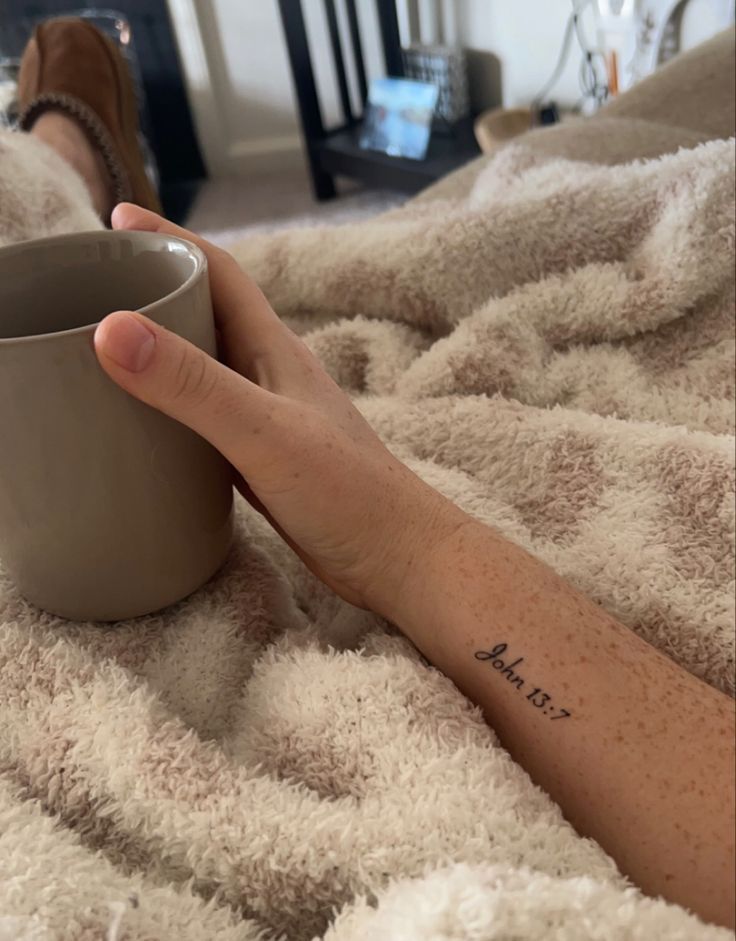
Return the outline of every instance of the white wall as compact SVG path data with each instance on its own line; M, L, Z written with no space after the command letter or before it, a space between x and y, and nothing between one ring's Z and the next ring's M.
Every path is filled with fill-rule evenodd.
M545 85L553 73L561 47L566 24L573 7L573 0L444 0L452 4L457 18L457 36L461 43L472 50L491 50L500 60L501 93L500 97L504 106L510 107L529 104ZM685 7L682 23L681 48L686 49L711 36L725 25L733 14L733 0L689 0ZM577 104L582 96L579 80L581 57L579 44L573 42L567 64L550 94L559 104L566 106ZM590 47L595 48L598 39L592 3L583 12L581 19L582 30ZM638 0L640 6L658 16L661 12L668 15L676 0ZM499 103L489 91L475 83L476 104L483 106ZM629 82L620 82L623 89ZM475 57L471 56L471 70Z
M298 157L300 150L300 131L290 69L276 0L168 0L203 154L212 175L250 170ZM323 120L329 125L341 122L337 88L331 65L328 35L322 0L302 0L315 74L323 107ZM373 0L357 0L364 45L365 64L369 74L381 75L383 64ZM355 106L359 101L355 78L349 61L349 78ZM348 35L342 4L337 2L342 35Z
M504 0L455 0L458 40L470 50L490 51L498 58L500 66L500 87L486 90L481 81L471 82L475 106L502 104L508 107L528 104L542 88L555 67L571 6L568 0ZM574 103L580 96L577 76L580 60L577 48L573 48L567 66L555 91L556 98L563 103ZM478 54L470 56L471 70L474 62L483 60Z
M276 0L168 0L186 75L188 89L205 159L213 175L240 172L299 159L300 135L287 55ZM415 37L427 42L441 39L468 47L472 104L477 108L528 104L541 89L555 68L572 0L399 0L398 7L403 42ZM322 0L302 0L326 123L339 121L338 95L332 68ZM684 46L700 40L719 27L713 13L724 0L691 0L684 19ZM380 75L383 67L373 0L358 0L368 75ZM580 97L578 78L580 53L574 44L570 59L552 94L560 104L574 104ZM582 22L592 43L596 33L588 13ZM342 4L337 0L342 30L346 34ZM668 0L638 0L653 5ZM353 74L350 87L358 101Z

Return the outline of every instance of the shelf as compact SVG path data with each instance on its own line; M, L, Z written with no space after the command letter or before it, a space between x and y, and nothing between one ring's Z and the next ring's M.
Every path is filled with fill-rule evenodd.
M359 144L361 129L360 123L330 133L316 145L316 156L321 167L326 173L360 179L367 184L399 189L410 192L417 192L436 180L468 162L480 154L472 129L472 120L468 119L457 125L452 135L433 132L429 145L427 155L424 160L413 160L361 148Z
M335 176L346 176L374 186L395 188L409 192L417 192L476 157L480 152L474 137L471 117L457 124L451 133L433 132L426 159L416 161L361 149L359 145L361 122L356 119L355 103L351 98L346 62L352 61L360 93L361 113L370 94L358 11L358 0L343 0L350 30L347 39L340 31L335 0L323 0L330 39L331 60L337 79L343 126L336 130L327 130L322 119L322 107L312 64L312 56L301 0L278 0L289 60L291 67L313 190L317 199L330 199L337 195ZM404 68L396 0L374 0L373 7L377 20L386 76L403 78Z

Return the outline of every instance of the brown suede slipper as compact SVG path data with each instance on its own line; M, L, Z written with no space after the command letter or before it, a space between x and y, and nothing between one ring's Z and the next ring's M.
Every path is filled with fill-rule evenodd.
M131 201L143 207L161 212L159 199L145 172L145 163L138 141L138 112L134 85L123 55L109 38L84 19L64 17L48 20L37 27L23 54L19 76L18 94L21 111L19 122L21 129L28 131L43 112L53 109L65 112L80 124L102 156L112 180L114 202Z

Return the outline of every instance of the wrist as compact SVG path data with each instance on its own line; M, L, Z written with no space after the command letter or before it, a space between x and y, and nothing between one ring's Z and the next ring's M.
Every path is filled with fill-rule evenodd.
M377 578L366 595L369 607L411 636L411 625L416 615L428 605L433 588L439 588L437 574L442 568L441 560L462 530L475 522L470 516L407 469L413 480L402 489L397 502L400 509L385 532L382 577Z

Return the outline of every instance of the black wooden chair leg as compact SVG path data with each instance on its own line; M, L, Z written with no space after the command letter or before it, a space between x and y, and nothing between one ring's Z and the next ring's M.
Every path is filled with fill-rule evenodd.
M320 201L324 201L337 197L337 192L334 176L324 171L312 157L308 156L312 187L315 198Z

